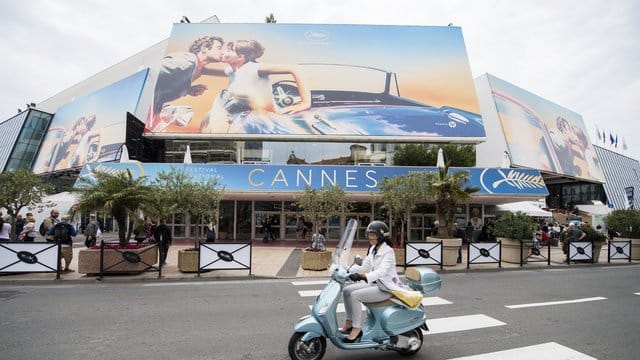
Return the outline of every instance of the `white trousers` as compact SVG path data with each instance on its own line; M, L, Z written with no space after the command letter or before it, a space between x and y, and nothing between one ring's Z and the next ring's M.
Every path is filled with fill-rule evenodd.
M363 320L362 303L377 302L390 299L393 296L389 293L381 291L376 284L370 284L363 282L358 282L344 287L343 292L346 320L351 320L353 327L361 328Z

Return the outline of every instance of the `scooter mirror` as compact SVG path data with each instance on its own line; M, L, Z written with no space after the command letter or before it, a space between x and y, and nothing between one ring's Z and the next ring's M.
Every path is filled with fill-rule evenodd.
M360 255L356 255L354 259L354 263L359 266L361 266L363 262L362 259Z

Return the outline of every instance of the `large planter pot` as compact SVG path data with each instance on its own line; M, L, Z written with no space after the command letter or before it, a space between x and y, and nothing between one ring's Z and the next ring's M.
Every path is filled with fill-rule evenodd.
M428 242L443 242L442 257L442 266L455 266L457 263L458 255L461 248L462 239L458 238L445 238L445 239L433 237L427 237Z
M533 241L531 240L515 240L504 238L498 238L497 240L501 242L501 261L516 264L520 264L521 259L525 259L529 254ZM526 259L524 262L526 263Z
M303 250L301 254L301 267L306 270L325 270L329 267L331 259L332 253L331 251L315 251Z
M187 273L191 273L198 272L198 262L199 252L194 250L178 250L178 270Z
M115 249L105 248L104 253L103 266L105 272L132 273L136 273L144 271L151 265L155 265L158 260L158 252L155 245L151 245L136 249ZM100 273L100 259L101 249L81 249L78 254L78 273L91 274L96 274Z
M604 244L604 241L594 241L593 246L593 261L594 263L598 263L600 258L601 250Z

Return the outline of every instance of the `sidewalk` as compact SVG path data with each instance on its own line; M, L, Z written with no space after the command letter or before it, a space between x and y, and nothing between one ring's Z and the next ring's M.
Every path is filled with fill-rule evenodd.
M103 281L167 281L190 280L222 280L256 278L284 278L329 277L328 270L321 271L303 270L299 265L300 251L307 246L306 242L276 241L264 244L260 241L253 241L252 247L251 270L218 270L201 273L199 277L196 273L183 273L178 270L178 250L194 247L190 242L180 241L170 247L169 253L166 261L167 265L162 267L162 277L158 278L158 272L149 272L138 274L125 274L105 275ZM502 262L500 268L497 263L483 264L471 264L467 270L467 247L463 244L462 257L462 262L452 266L446 266L442 269L438 266L431 266L439 272L519 270L544 269L549 267L562 268L607 265L607 247L603 246L598 263L573 263L569 265L564 261L565 257L560 247L551 247L551 265L549 266L544 258L540 257L529 258L529 262L521 267L517 264ZM0 285L32 283L44 283L57 282L55 273L23 273L21 274L0 274ZM68 282L87 282L92 283L98 281L98 276L88 276L74 271L61 274L61 281ZM73 249L74 255L71 265L72 269L77 270L78 253L84 246L77 240ZM360 244L351 251L351 257L357 255L366 256L367 249L365 244ZM625 260L614 260L610 265L626 265L631 263ZM402 274L405 268L398 266L398 272ZM328 249L336 245L329 242ZM632 260L631 265L640 263Z

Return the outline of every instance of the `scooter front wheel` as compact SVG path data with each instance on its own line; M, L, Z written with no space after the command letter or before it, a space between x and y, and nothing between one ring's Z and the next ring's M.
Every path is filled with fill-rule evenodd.
M295 332L291 337L289 342L288 349L291 360L320 360L324 355L327 347L325 338L321 336L319 337L313 338L308 341L302 341L302 337L307 333L299 332Z

